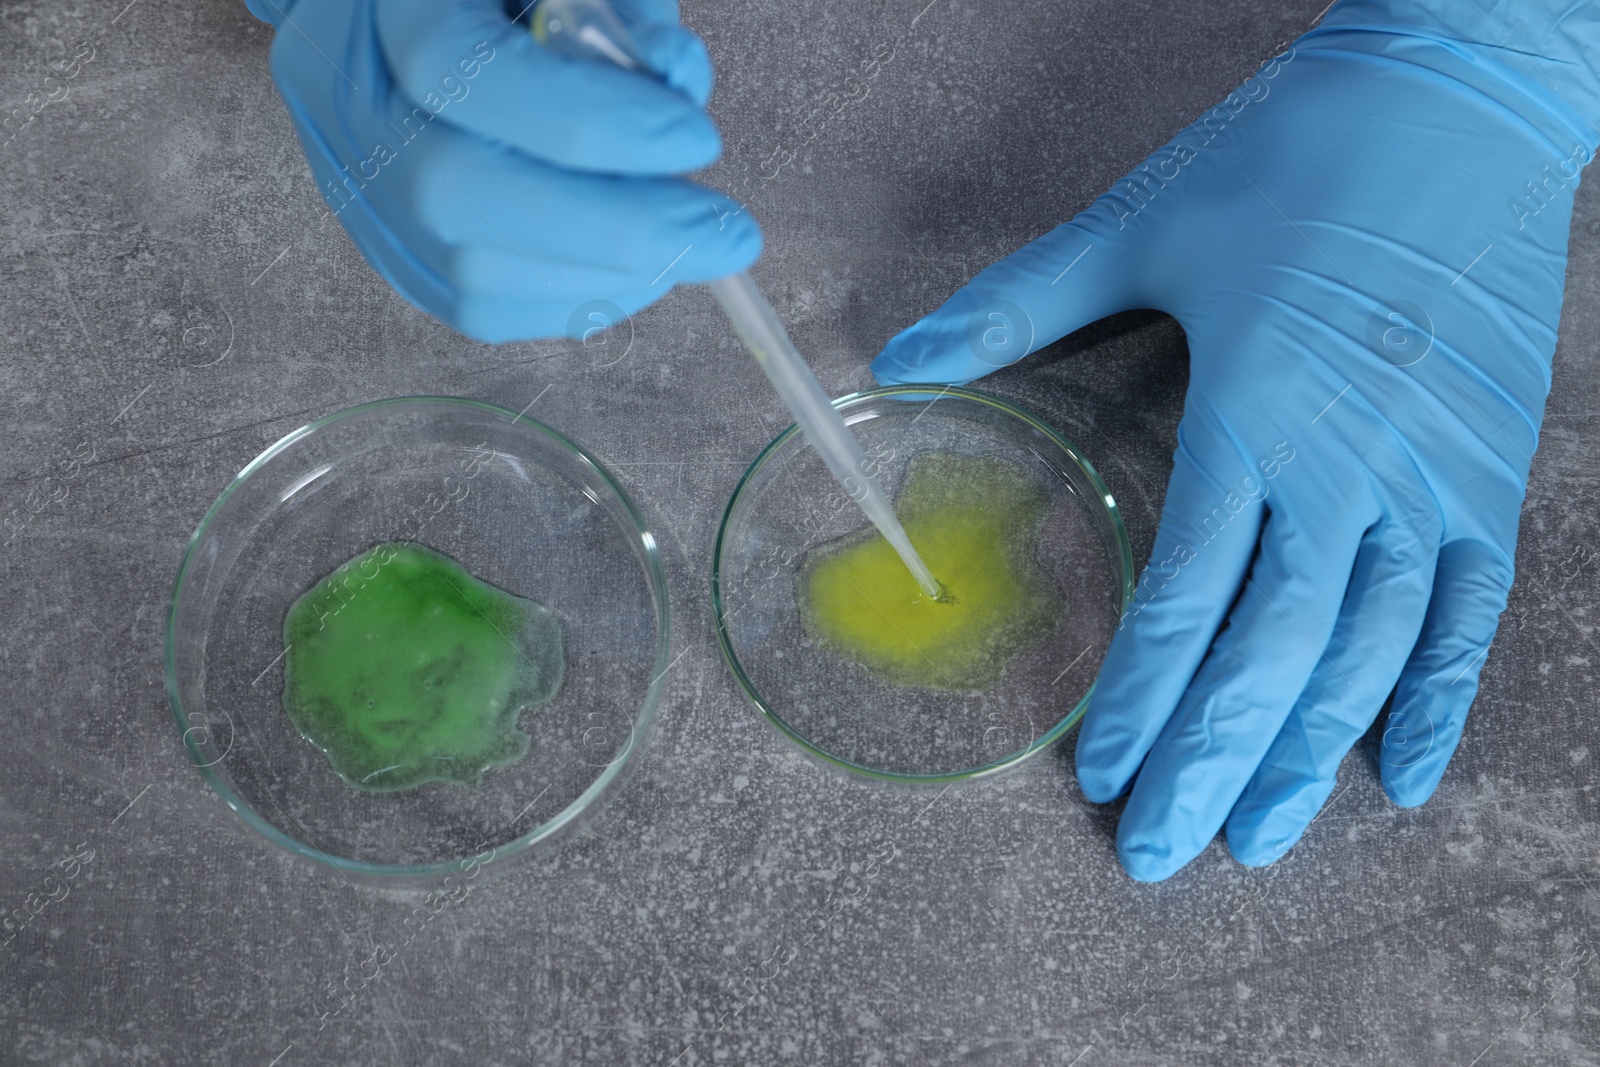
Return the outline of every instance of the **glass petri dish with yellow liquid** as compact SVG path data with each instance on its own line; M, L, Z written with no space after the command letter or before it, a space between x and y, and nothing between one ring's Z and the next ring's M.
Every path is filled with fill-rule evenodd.
M403 888L461 884L537 853L589 822L632 772L650 735L668 661L669 623L666 581L657 542L619 482L585 449L538 421L483 402L413 396L341 410L285 436L244 468L207 512L187 547L173 591L166 634L165 682L183 746L213 789L247 825L278 847L356 880Z
M999 398L958 387L896 386L846 396L834 402L863 447L870 473L888 491L911 540L945 590L937 600L927 597L794 426L763 449L741 479L725 511L715 549L711 592L722 651L739 685L770 724L816 760L887 783L936 784L988 776L1014 767L1057 742L1083 715L1102 659L1133 591L1134 573L1127 534L1112 494L1081 452L1043 419Z

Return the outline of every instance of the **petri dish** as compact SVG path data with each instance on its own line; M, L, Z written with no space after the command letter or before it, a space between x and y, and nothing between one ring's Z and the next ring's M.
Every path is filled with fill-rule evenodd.
M590 453L549 427L496 406L463 399L413 396L341 410L284 436L241 471L205 515L187 546L173 590L166 633L165 676L170 705L189 756L216 792L248 825L280 848L363 881L420 888L503 868L584 827L624 782L649 740L666 664L669 636L667 588L657 543L622 487ZM522 713L516 727L531 738L526 755L469 788L441 780L391 794L358 790L339 777L326 755L294 728L283 706L284 619L292 604L323 577L375 544L417 544L453 559L479 580L545 606L561 624L565 677L553 700Z
M1135 588L1129 539L1113 496L1082 452L1041 418L1009 402L969 389L908 384L852 394L835 401L887 493L896 498L914 458L934 454L1000 459L1042 487L1046 502L1033 559L1065 603L1061 620L1049 637L1011 659L999 681L977 693L892 684L809 635L803 622L799 585L802 564L813 550L863 528L867 523L796 427L787 428L760 453L742 477L727 506L716 541L711 589L721 651L739 685L768 723L817 761L885 783L940 784L989 776L1016 766L1057 742L1084 714L1102 660Z

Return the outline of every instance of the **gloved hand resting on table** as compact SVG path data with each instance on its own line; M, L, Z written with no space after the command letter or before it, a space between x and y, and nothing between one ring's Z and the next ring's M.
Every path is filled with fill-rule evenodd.
M1379 754L1383 787L1397 805L1419 805L1433 792L1458 741L1511 581L1519 512L1550 382L1575 187L1600 138L1600 2L1341 0L1320 23L1074 219L983 271L935 312L891 340L872 366L880 382L967 383L1100 317L1141 306L1170 312L1187 333L1192 369L1167 496L1151 559L1106 658L1076 745L1079 782L1090 801L1107 802L1132 789L1116 834L1123 867L1138 880L1163 880L1196 856L1224 826L1230 851L1243 864L1267 865L1293 845L1330 795L1340 761L1394 695Z
M604 322L573 314L590 301L608 301L630 314L659 297L676 282L706 280L744 268L760 254L760 230L727 197L677 177L714 161L721 139L703 108L711 90L711 67L701 41L677 24L676 0L620 0L615 5L642 53L663 79L546 53L498 0L247 0L252 12L276 25L271 67L325 201L368 261L408 301L475 339L497 341L580 333Z

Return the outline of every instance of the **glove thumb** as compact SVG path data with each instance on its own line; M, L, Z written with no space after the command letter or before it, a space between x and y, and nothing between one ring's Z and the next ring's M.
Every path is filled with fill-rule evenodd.
M1128 214L1109 193L1071 220L983 270L935 311L891 339L870 367L880 385L912 383L964 384L1007 366L1089 323L1121 311L1145 305L1139 282L1139 258L1134 227L1126 225Z

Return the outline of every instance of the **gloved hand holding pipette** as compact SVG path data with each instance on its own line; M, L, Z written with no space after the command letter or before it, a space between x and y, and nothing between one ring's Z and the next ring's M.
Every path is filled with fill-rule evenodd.
M641 173L670 173L710 162L719 142L702 108L710 91L710 67L701 44L675 24L675 4L644 0L623 8L607 0L550 0L524 6L537 47L521 24L485 0L470 0L442 18L420 0L344 0L332 17L318 7L309 32L289 15L287 0L248 0L304 37L326 64L279 36L273 50L275 74L315 172L337 167L322 191L336 215L354 207L345 226L369 260L402 295L472 336L490 341L563 332L581 337L666 292L661 279L706 280L731 323L840 485L897 550L925 596L938 600L943 591L908 539L859 447L744 266L759 253L760 235L747 215L727 198L684 182L622 178ZM394 131L408 147L453 100L461 132L445 129L402 158L386 138ZM484 79L490 96L470 110L468 85L500 51L508 55L509 77ZM316 42L319 37L341 56L353 56L370 93L348 92L325 68L356 87ZM473 37L472 56L449 68L437 87L416 76ZM687 242L639 289L664 240ZM352 176L340 161L369 140L376 146ZM711 244L683 268L697 240ZM472 133L509 139L509 145L472 139ZM369 136L348 136L353 124Z
M1378 755L1384 789L1397 805L1419 805L1434 791L1457 742L1511 583L1519 511L1549 385L1577 175L1600 141L1600 3L1342 0L1309 32L1070 222L983 271L939 309L893 339L872 366L880 382L966 383L1023 354L969 348L969 337L1006 338L1006 330L972 330L998 314L1038 347L1110 313L1147 306L1172 313L1188 333L1192 373L1162 518L1149 565L1109 652L1078 739L1076 767L1085 796L1100 803L1132 790L1118 828L1118 854L1134 878L1162 880L1192 859L1224 828L1232 854L1245 864L1269 864L1295 843L1330 795L1339 763L1394 694Z
M721 277L750 265L759 254L762 239L753 219L725 196L680 177L714 161L721 141L704 108L712 86L709 59L699 39L678 24L675 0L620 0L614 5L655 75L552 56L537 46L500 0L440 4L427 0L247 0L253 12L277 26L271 67L330 213L343 225L368 261L407 300L469 336L488 342L555 336L606 324L572 314L588 301L607 301L632 314L677 284Z

